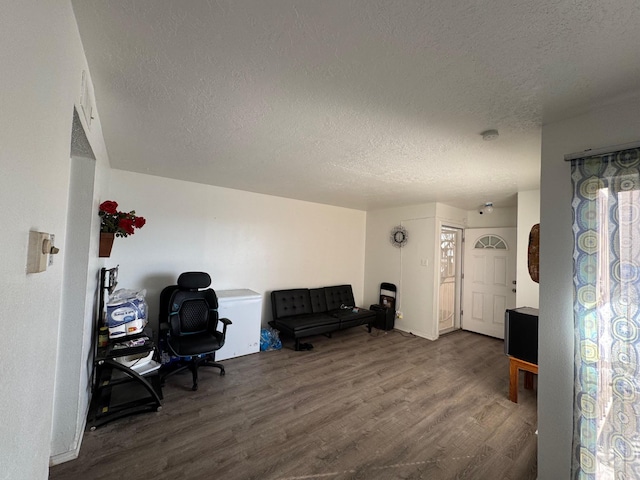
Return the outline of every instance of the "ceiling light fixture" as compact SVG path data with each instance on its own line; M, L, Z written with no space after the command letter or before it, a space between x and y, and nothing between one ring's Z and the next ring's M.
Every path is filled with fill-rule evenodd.
M488 214L492 213L494 209L493 204L492 202L486 202L479 210L479 214L483 215L484 214Z
M481 133L483 140L487 141L491 141L497 139L499 135L498 131L494 129L490 129L492 130L487 130Z

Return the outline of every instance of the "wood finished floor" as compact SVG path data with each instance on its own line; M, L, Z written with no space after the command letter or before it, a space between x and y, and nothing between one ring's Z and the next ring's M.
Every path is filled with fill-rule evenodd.
M463 331L451 333L434 342L400 333L375 330L369 335L364 327L335 333L332 338L310 337L315 349L296 353L287 341L283 350L225 360L226 376L220 377L215 369L201 369L198 392L190 392L190 373L179 374L167 380L161 412L136 415L106 425L93 432L85 432L79 459L50 468L50 480L81 479L93 480L192 479L252 480L447 479L527 480L537 478L536 390L524 390L521 373L518 405L508 401L509 368L502 341Z

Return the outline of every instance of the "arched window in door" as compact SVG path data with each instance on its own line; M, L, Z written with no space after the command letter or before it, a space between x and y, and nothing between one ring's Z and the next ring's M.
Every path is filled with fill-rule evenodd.
M479 249L486 249L507 250L508 248L506 243L503 239L498 236L494 235L485 235L477 240L475 244L474 248Z

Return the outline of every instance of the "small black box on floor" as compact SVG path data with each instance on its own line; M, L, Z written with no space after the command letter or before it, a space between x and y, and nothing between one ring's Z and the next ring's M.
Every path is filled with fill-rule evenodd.
M387 307L380 305L376 304L370 306L370 310L376 312L376 318L373 324L375 328L383 330L391 330L394 328L395 318L395 309Z

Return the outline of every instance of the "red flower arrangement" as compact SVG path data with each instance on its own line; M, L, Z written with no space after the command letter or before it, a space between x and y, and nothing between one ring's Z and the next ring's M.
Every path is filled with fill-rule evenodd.
M142 228L146 222L145 218L140 216L136 216L134 210L127 213L119 211L117 202L108 200L99 205L99 214L101 218L101 233L114 233L116 237L126 237L135 233L135 229Z

